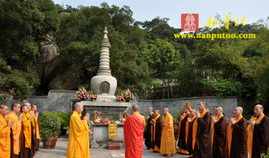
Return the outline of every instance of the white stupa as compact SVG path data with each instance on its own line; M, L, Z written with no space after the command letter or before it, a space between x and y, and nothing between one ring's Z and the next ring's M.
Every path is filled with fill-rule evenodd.
M97 75L91 78L91 89L96 95L97 93L97 101L107 101L105 102L115 101L116 97L115 98L115 93L117 86L117 79L111 75L110 62L110 50L111 45L107 36L108 32L106 26L104 32L104 37L102 43L100 58L99 63L99 67Z

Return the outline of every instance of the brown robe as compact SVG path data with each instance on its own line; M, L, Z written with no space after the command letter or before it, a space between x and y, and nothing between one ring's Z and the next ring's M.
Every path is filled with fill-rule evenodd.
M145 144L148 150L149 149L153 149L154 147L154 145L152 137L152 133L153 123L152 125L153 114L150 114L148 117L146 124L145 130L144 133Z
M221 117L218 121L214 123L214 130L213 147L213 157L216 158L226 158L226 151L227 153L226 146L226 132L227 122L224 117Z
M252 150L252 158L261 158L261 154L267 152L269 148L269 118L266 116L264 116L262 120L254 125L253 137Z
M247 134L246 129L247 125L246 120L242 117L240 120L233 124L230 123L227 129L227 140L228 158L247 158Z
M179 131L178 142L177 147L178 145L179 149L183 150L187 150L187 143L185 137L186 139L186 125L188 117L186 115L186 117L182 119L179 123Z
M210 115L209 112L206 112L202 117L198 118L197 123L198 123L197 140L197 145L194 152L194 158L211 158L213 157L212 146L212 137L213 131L212 124L212 120Z
M160 114L158 118L155 118L154 125L154 143L153 141L154 145L154 151L157 152L159 151L161 143L161 134L162 128L161 117Z
M196 140L197 124L197 118L195 117L196 118L191 118L188 122L187 120L186 127L186 132L185 139L187 143L187 149L189 153L189 154L193 154L195 146L196 146Z

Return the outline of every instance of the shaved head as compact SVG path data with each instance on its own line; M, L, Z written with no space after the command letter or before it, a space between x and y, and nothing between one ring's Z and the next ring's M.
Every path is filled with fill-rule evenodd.
M203 112L207 110L205 101L200 101L199 108L199 112Z
M139 109L138 105L135 104L131 106L133 107L131 108L132 110L132 112L138 112L139 110Z
M259 108L263 110L264 109L263 105L259 104L255 105L255 108Z
M263 115L264 108L263 105L259 104L257 104L256 106L255 104L254 111L254 115L257 117L261 115Z
M0 106L0 113L4 116L8 114L8 106L3 104L1 105Z
M223 108L221 106L217 106L215 109L215 114L218 115L219 115L223 114Z
M243 108L240 106L239 106L235 108L233 112L234 117L237 117L243 114Z
M168 113L169 112L169 108L167 107L165 107L164 110L164 114Z
M83 104L80 102L76 102L74 106L74 111L78 111L76 112L81 113L83 110Z

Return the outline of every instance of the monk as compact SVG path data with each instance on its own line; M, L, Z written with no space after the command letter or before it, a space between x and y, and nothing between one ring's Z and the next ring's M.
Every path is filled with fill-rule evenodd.
M39 148L40 139L40 129L39 114L38 110L37 105L33 104L31 105L32 121L32 126L34 130L33 139L34 139L33 143L33 147L35 150L36 152Z
M7 116L7 119L8 121L13 123L13 125L11 129L11 158L19 158L20 150L21 126L21 122L20 117L19 119L21 105L18 103L13 103L11 107L12 112L11 110Z
M144 132L145 144L148 150L152 150L154 146L153 143L152 130L151 130L153 127L152 121L153 117L152 114L153 116L153 108L151 107L149 107L148 112L149 114L147 118L145 130Z
M83 131L85 131L82 135L83 139L82 140L83 147L85 148L84 150L86 154L86 155L90 155L90 151L89 146L90 148L90 141L89 143L90 138L89 136L90 132L89 125L89 114L85 111L83 111L81 115L81 119L85 130Z
M166 108L164 108L164 113L162 117L162 132L161 139L160 154L164 155L162 156L167 156L169 157L176 153L176 145L174 133L173 121L173 117L172 116L169 112L169 110L166 106Z
M257 104L254 109L254 115L251 119L252 124L254 125L253 134L252 153L252 158L261 158L262 153L266 153L268 151L269 147L269 118L266 116L265 115L263 111L264 111L263 105L259 104Z
M8 113L8 107L5 105L0 105L0 157L7 158L11 157L10 156L10 129L12 126L12 122L8 122L6 119L6 117Z
M230 120L227 129L227 150L228 158L247 158L247 149L246 145L247 140L246 135L246 121L243 117L242 115L243 111L243 108L239 106L235 108L233 112L233 116Z
M187 151L190 153L188 154L193 154L197 142L196 141L197 137L196 139L197 131L197 117L196 113L197 114L195 110L191 110L188 114L188 116L186 124L186 129L185 127L186 131L185 140L187 143Z
M139 113L139 109L137 105L133 105L132 108L132 115L128 116L124 124L124 133L125 151L125 158L142 158L143 154L143 147L144 137L143 139L145 124L145 118Z
M154 147L153 151L155 152L159 152L160 151L161 139L161 133L162 129L161 116L159 110L155 109L154 112L152 122L153 126L152 131L153 135L152 133Z
M178 141L178 145L177 143L179 153L187 155L190 153L187 150L186 133L186 125L188 117L189 110L193 108L192 107L191 103L186 103L184 109L179 118L179 130Z
M84 140L85 139L86 131L88 134L89 130L88 131L87 127L83 121L82 119L81 121L80 115L83 110L83 105L79 102L77 102L74 106L74 110L70 118L69 131L68 145L67 152L67 158L88 158L89 156L89 147L87 144L87 140Z
M213 132L212 123L211 117L204 101L201 101L199 107L199 112L197 113L198 117L197 121L198 125L197 135L197 145L194 153L194 157L197 158L211 158L213 157L212 148L212 136Z
M220 106L219 106L215 108L215 113L213 117L212 117L214 129L213 142L213 157L216 158L226 158L226 132L227 122L224 117L223 110L224 109Z
M30 114L30 110L31 104L27 102L25 102L22 106L21 108L22 112L22 117L21 115L22 123L22 128L21 130L22 134L21 145L22 143L20 155L23 158L31 158L33 157L32 146L32 125L31 121L32 119L32 115Z

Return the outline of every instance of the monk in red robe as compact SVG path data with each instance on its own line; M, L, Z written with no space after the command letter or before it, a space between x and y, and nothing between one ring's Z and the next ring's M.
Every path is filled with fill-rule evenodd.
M133 105L135 106L132 106L132 115L128 116L124 124L124 133L125 151L125 158L142 158L143 154L144 138L143 136L144 134L145 122L145 118L139 112L138 106L137 105Z

